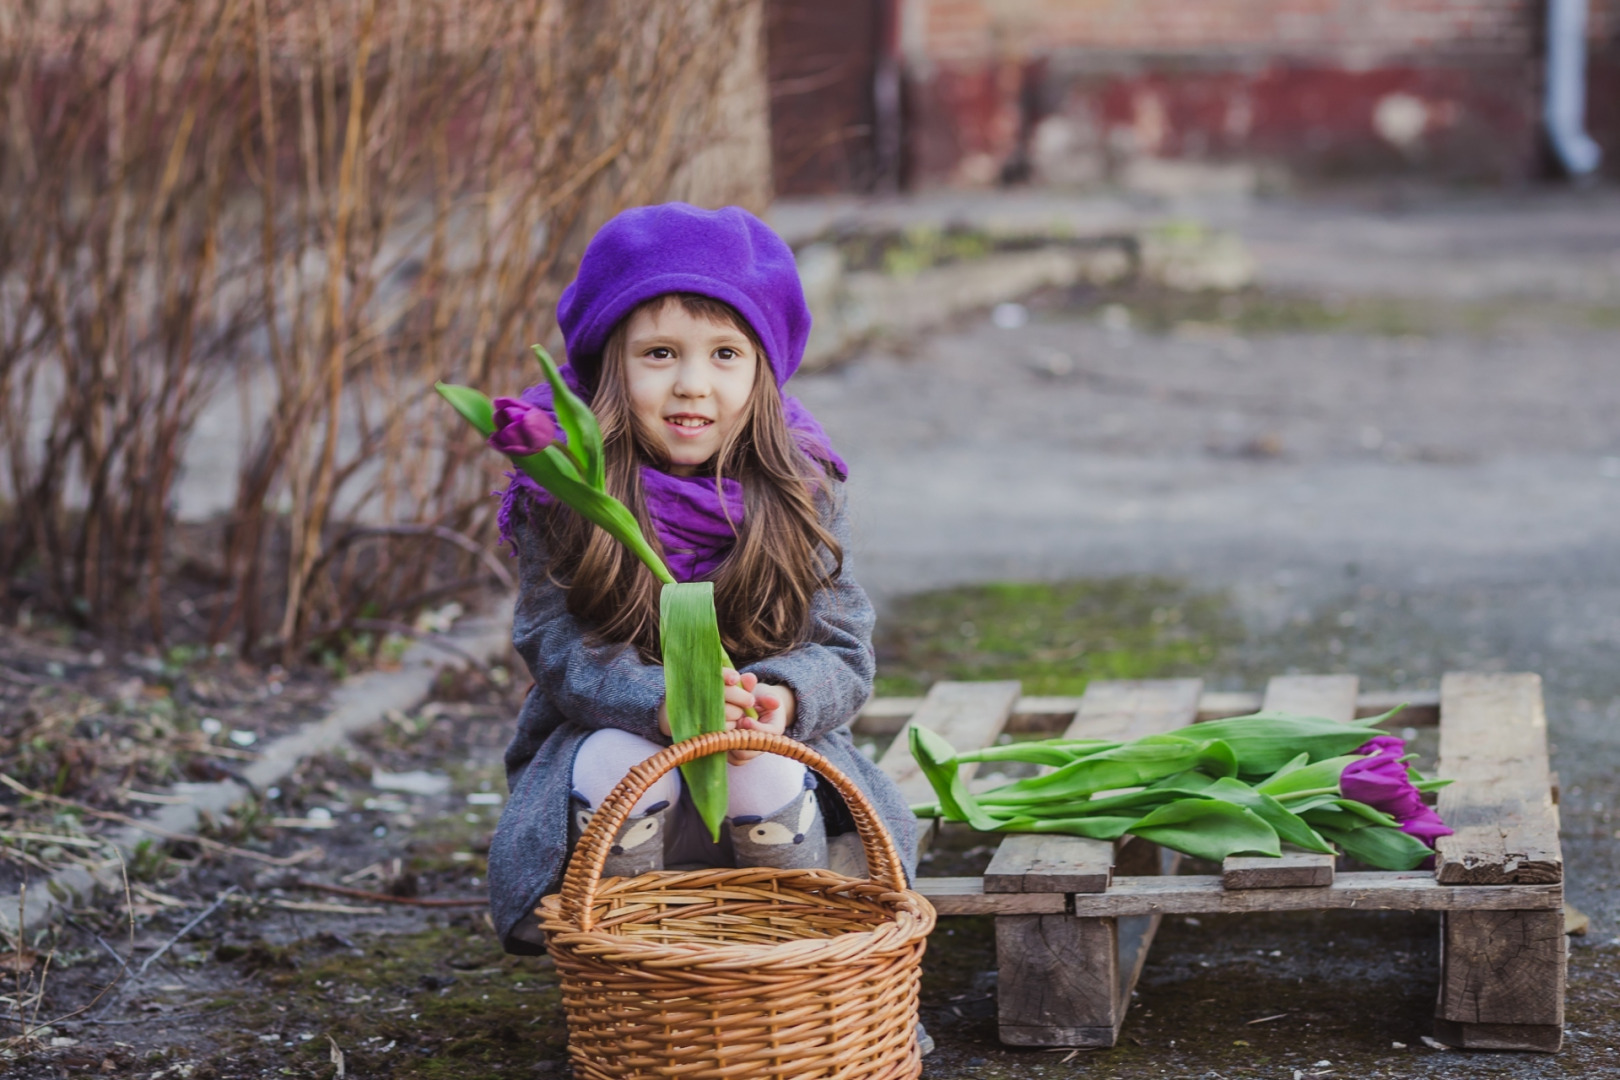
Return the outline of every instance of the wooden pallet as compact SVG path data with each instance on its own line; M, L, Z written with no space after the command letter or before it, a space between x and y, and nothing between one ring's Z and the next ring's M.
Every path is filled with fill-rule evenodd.
M1398 725L1440 724L1439 775L1456 781L1440 793L1439 812L1457 834L1440 839L1434 872L1336 872L1331 857L1299 852L1279 859L1229 858L1219 875L1177 875L1179 856L1135 838L1114 843L1062 836L1013 835L1003 838L982 878L918 878L917 885L942 915L995 915L1000 1036L1008 1045L1106 1047L1115 1044L1151 942L1164 915L1325 909L1430 910L1442 912L1441 987L1436 1009L1435 1038L1462 1048L1555 1051L1561 1046L1566 955L1561 855L1539 675L1446 674L1438 695L1413 695ZM1356 676L1277 676L1260 695L1204 694L1199 679L1092 683L1082 698L1024 698L1017 682L939 683L922 699L878 699L862 712L857 731L897 733L880 763L914 804L932 800L932 791L909 755L904 727L915 723L936 731L960 750L990 745L1005 731L1045 731L1073 738L1132 738L1261 707L1341 720L1383 712L1401 697L1359 695ZM961 770L971 784L973 765Z

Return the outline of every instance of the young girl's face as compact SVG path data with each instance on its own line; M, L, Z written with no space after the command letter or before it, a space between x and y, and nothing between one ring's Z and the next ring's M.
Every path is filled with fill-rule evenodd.
M746 334L730 324L713 322L687 313L678 302L643 307L632 316L626 331L626 370L631 409L645 430L659 433L673 473L689 475L715 455L745 417L760 357Z

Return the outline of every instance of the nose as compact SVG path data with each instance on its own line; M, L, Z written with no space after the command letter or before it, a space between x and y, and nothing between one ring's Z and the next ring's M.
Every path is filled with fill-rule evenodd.
M707 396L710 391L708 375L704 365L699 358L682 359L677 368L673 391L675 396L683 398L702 398Z

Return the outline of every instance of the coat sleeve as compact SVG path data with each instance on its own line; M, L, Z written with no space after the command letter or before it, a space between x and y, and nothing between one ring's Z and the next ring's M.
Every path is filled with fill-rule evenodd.
M565 590L550 579L547 572L549 558L537 512L519 510L516 534L520 566L520 591L514 615L513 645L552 704L567 718L592 728L615 727L658 742L666 739L658 729L658 711L664 699L664 675L662 665L644 663L634 648L624 644L595 644L588 642L584 627L567 611Z
M762 682L789 686L796 696L796 717L785 734L799 741L813 740L852 720L872 695L876 663L872 643L875 613L869 598L851 576L849 555L850 533L842 491L834 491L826 503L826 524L846 553L840 576L816 592L809 615L809 630L805 644L743 668L756 674Z

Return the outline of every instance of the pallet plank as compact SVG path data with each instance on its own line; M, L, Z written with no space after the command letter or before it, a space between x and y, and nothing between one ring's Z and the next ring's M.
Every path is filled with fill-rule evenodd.
M1293 889L1225 890L1218 875L1186 875L1174 877L1116 877L1113 886L1104 894L1073 896L1072 902L1075 915L1100 917L1158 913L1189 914L1326 909L1396 910L1562 910L1562 889L1551 885L1487 886L1441 886L1425 871L1372 871L1339 874L1331 886Z
M959 682L944 681L934 684L920 706L877 763L895 781L906 801L913 804L930 801L934 795L932 789L909 750L909 726L920 725L937 733L959 750L975 749L992 744L1005 726L1019 694L1020 684L1015 681ZM977 762L962 765L959 773L965 782L973 775Z
M1264 710L1319 717L1344 722L1355 719L1358 699L1358 678L1353 675L1315 675L1311 676L1281 676L1270 679L1261 706ZM1244 856L1231 856L1223 861L1222 880L1227 889L1266 889L1328 886L1334 881L1334 856L1302 851L1285 851L1280 858Z
M1074 720L1064 736L1070 738L1105 738L1127 740L1164 732L1194 723L1203 681L1199 679L1172 679L1168 680L1099 680L1088 685Z
M982 877L918 877L912 887L931 902L939 916L994 915L1038 915L1063 914L1067 908L1067 896L1056 893L1018 893L988 894L984 892Z
M985 893L980 877L918 878L914 888L930 899L939 915L1056 914L1072 903L1074 914L1087 917L1122 917L1147 914L1213 914L1290 910L1345 909L1357 910L1562 911L1562 889L1559 885L1441 886L1424 871L1399 872L1371 871L1339 874L1331 887L1233 891L1224 889L1217 875L1117 877L1109 893L1076 895L1067 900L1061 893Z
M1264 711L1276 711L1348 722L1355 717L1359 679L1356 675L1341 674L1337 675L1295 675L1274 677L1269 680L1262 706Z
M1558 833L1558 812L1552 801L1540 676L1533 674L1447 674L1441 680L1442 718L1437 775L1455 781L1439 792L1438 811L1456 834L1439 839L1436 878L1446 884L1540 883L1562 881L1562 859Z
M1012 834L1002 840L984 874L984 890L988 893L1101 893L1111 884L1115 845L1109 841L1050 834Z
M1256 856L1229 856L1222 862L1222 884L1227 890L1324 887L1333 884L1335 874L1335 856L1303 851L1285 851L1280 857Z

